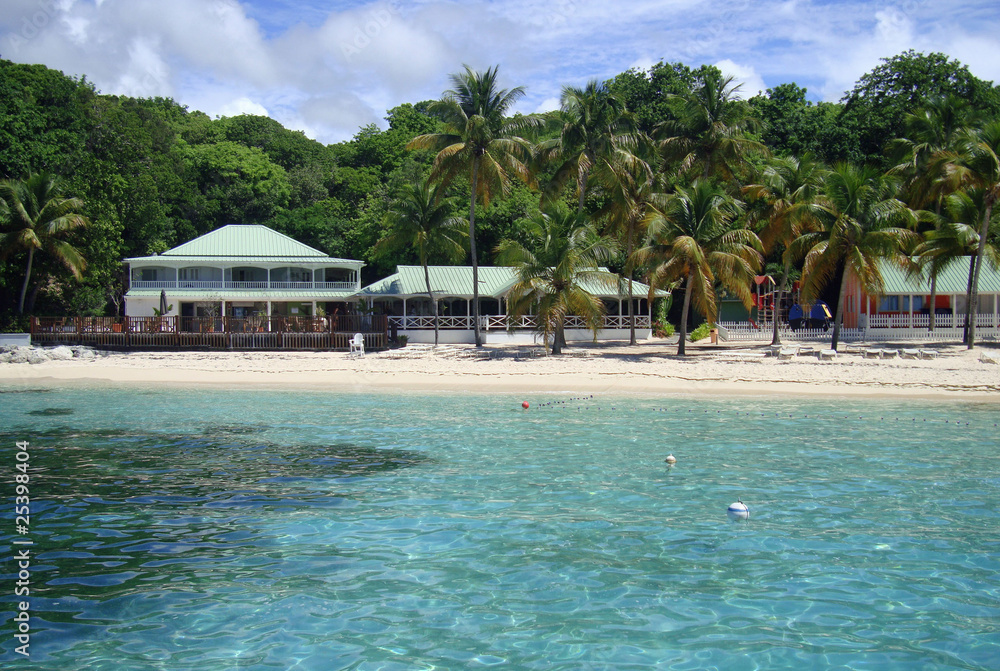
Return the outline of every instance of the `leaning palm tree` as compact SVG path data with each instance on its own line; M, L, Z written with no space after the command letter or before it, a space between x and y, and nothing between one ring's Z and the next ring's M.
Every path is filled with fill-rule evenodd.
M473 316L476 347L483 346L479 318L479 290L475 224L477 201L486 207L495 195L508 195L513 177L531 183L533 178L528 166L531 156L531 146L520 134L538 124L538 119L530 116L505 117L515 102L524 95L524 88L498 89L496 67L478 73L465 65L465 72L450 76L454 88L446 91L442 99L431 104L427 111L441 118L444 124L443 132L417 136L407 144L408 148L437 150L430 178L439 181L446 187L459 176L468 176L470 185L469 228L470 255L473 272Z
M534 312L537 316L537 327L546 342L551 344L553 354L562 354L565 318L569 315L581 316L596 336L601 327L604 310L603 300L583 289L582 283L587 280L615 285L616 281L607 271L600 270L600 264L611 258L614 244L599 237L586 217L560 203L536 214L522 229L527 243L506 240L497 247L497 262L517 267L517 279L507 296L511 318Z
M560 117L563 123L559 136L538 144L537 152L543 163L558 163L554 175L543 191L543 200L549 202L558 197L569 179L574 179L577 187L578 211L584 212L588 179L597 162L603 159L617 165L646 165L635 153L641 138L636 132L635 125L623 102L602 83L592 80L583 88L565 86L562 91Z
M924 233L924 240L913 251L917 272L925 271L933 278L962 258L970 258L967 291L972 292L975 265L972 261L978 248L979 234L979 222L985 207L983 190L969 189L951 194L946 200L945 208L946 218ZM984 252L984 259L993 268L1000 267L1000 249L988 240ZM1000 222L1000 212L994 212L990 226L994 234Z
M800 159L793 157L775 159L763 169L760 183L744 187L743 192L749 204L758 206L754 209L755 218L763 222L760 237L765 249L770 251L782 246L782 271L777 298L774 302L772 326L772 345L780 345L778 312L782 303L793 258L790 249L793 241L805 231L815 226L811 206L820 191L826 172L822 165L807 154Z
M967 134L962 150L954 163L952 171L956 178L981 190L983 201L982 217L979 230L979 238L974 262L973 279L966 306L967 311L966 320L968 327L966 342L968 349L974 348L975 340L976 315L978 314L978 286L981 267L985 255L993 209L1000 195L1000 119L986 124L980 129Z
M980 125L981 119L966 100L953 96L930 98L921 109L904 117L905 137L894 140L888 145L897 160L890 173L902 177L905 200L911 208L933 211L936 217L927 218L935 226L940 222L945 199L959 186L950 177L950 170L959 143L969 130ZM933 331L935 327L935 311L938 264L926 265L930 273L930 304L928 330Z
M684 297L679 333L678 356L685 356L688 313L692 304L712 323L717 319L718 301L715 289L717 283L739 298L749 309L753 279L762 262L761 242L753 232L737 224L743 205L729 196L717 185L709 181L697 180L689 189L679 188L666 205L663 212L653 217L648 229L648 244L636 252L637 263L652 268L649 281L653 287L664 287L677 280L684 282Z
M653 133L659 141L659 153L665 167L675 169L677 175L705 179L713 176L729 182L733 182L748 169L750 158L766 156L770 153L763 144L748 137L747 132L758 124L749 114L748 108L735 97L741 85L733 85L733 77L724 77L716 70L710 68L702 78L701 85L688 94L678 97L678 119L661 123Z
M823 194L812 207L814 216L822 225L821 229L803 234L792 245L793 253L805 252L802 289L805 300L815 300L826 285L841 271L842 276L838 294L831 349L837 350L842 321L846 286L851 275L855 276L868 296L883 293L884 283L878 264L879 259L886 259L905 267L909 260L907 254L922 238L912 230L916 224L916 214L896 198L897 186L895 180L870 168L841 164L834 168L826 178Z
M84 206L83 201L77 198L63 198L60 194L59 182L55 176L43 172L32 174L22 180L3 180L0 184L0 260L18 251L27 251L27 264L18 304L18 312L23 314L25 298L31 275L35 251L43 251L60 262L79 280L86 265L85 259L76 248L62 238L75 229L88 225L90 221L80 213Z
M467 235L465 220L453 216L453 203L442 196L443 189L441 185L434 186L429 183L410 183L400 188L389 207L386 218L387 234L374 246L375 255L386 255L405 250L415 249L424 272L427 293L432 305L434 325L434 345L439 345L439 335L438 302L431 286L428 264L429 257L433 255L452 261L456 260L464 254Z

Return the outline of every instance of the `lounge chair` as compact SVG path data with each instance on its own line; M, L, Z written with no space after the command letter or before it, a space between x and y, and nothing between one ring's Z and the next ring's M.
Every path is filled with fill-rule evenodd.
M920 351L917 349L902 349L900 352L900 356L903 358L912 359L916 359L920 358Z
M899 351L894 349L882 349L880 358L885 359L890 359L895 358L899 355Z
M928 359L926 360L934 359L938 356L938 352L934 350L920 349L919 354L921 359Z
M779 360L788 360L793 358L798 352L798 348L783 348L778 351L778 355Z
M864 358L881 358L882 353L882 349L876 349L870 348L864 350L863 354Z
M821 361L827 360L831 360L835 359L837 355L837 351L832 349L824 349L817 352L817 358Z
M996 364L1000 363L997 359L983 351L984 352L980 352L979 360L981 363L992 364Z
M364 338L362 333L356 333L349 343L349 355L353 355L364 356L365 354Z

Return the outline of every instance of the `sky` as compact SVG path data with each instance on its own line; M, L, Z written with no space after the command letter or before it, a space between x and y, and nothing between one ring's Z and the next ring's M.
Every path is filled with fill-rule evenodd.
M910 49L925 53L942 52L966 65L977 78L1000 82L1000 4L995 0L752 0L633 0L621 3L585 0L419 0L413 1L289 0L0 0L0 57L20 63L39 63L75 76L85 76L103 93L142 97L163 96L213 117L261 113L326 144L350 139L362 127L373 122L384 128L386 111L399 104L439 98L450 86L449 75L468 65L477 71L498 65L502 87L524 86L526 93L514 111L529 113L556 109L563 86L582 86L592 79L605 80L631 68L648 68L661 60L695 67L712 63L741 82L744 97L789 81L807 88L810 100L837 101L883 59Z

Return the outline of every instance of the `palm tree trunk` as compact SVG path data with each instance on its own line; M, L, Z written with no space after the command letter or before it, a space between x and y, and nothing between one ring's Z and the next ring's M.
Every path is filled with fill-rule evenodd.
M637 345L635 331L635 320L633 300L633 286L632 271L629 269L628 280L628 307L630 335L629 345ZM629 226L627 237L627 251L628 259L630 259L633 253L634 241L634 226ZM628 268L628 260L625 267Z
M986 243L993 203L990 199L986 204L977 250L974 275L970 289L970 299L967 307L968 323L967 348L973 350L975 343L975 336L976 320L978 313L978 284Z
M682 314L679 329L678 356L686 356L686 350L687 322L690 303L692 282L694 273L692 271L687 278L684 301L682 309Z
M578 174L578 211L581 215L584 211L585 203L585 192L587 177L590 171L585 171Z
M564 326L562 317L558 317L554 334L553 333L552 348L551 353L554 355L562 355L562 345L564 337Z
M429 276L429 269L426 260L426 255L423 255L424 257L422 261L425 277L427 292L432 303L434 330L434 342L435 348L439 343L439 329L438 308L437 299L432 291Z
M841 324L843 316L843 310L845 299L845 291L849 272L847 266L844 269L838 296L837 305L834 322L831 347L832 350L836 351L838 346Z
M772 345L780 345L781 343L778 318L780 305L782 304L783 296L786 286L790 266L790 262L785 262L781 282L779 288L776 302L773 302L772 309L773 332L772 335Z
M932 272L930 294L929 319L929 332L933 332L935 329L936 316L935 318L936 290L936 273ZM937 199L935 211L936 217L940 217L941 204L941 196L939 195ZM935 228L937 228L937 223L935 223Z
M32 268L33 256L35 250L34 247L29 247L29 251L27 267L24 282L20 293L19 306L19 314L23 314L25 298Z
M471 173L470 224L470 247L473 281L473 319L475 346L480 349L483 345L480 328L478 268L475 232L475 210L476 202L478 158L475 158L472 163Z

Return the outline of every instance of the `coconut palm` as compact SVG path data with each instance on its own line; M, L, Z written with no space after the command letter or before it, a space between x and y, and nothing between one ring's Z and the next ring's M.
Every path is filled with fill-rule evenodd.
M842 271L833 330L831 348L837 350L843 315L844 295L849 276L853 273L869 296L883 293L884 283L878 265L879 259L887 259L905 267L908 261L907 251L912 249L922 238L912 230L916 225L916 214L896 198L897 186L895 180L868 167L840 164L827 175L822 195L812 207L813 213L823 228L803 234L792 244L793 254L807 250L803 270L802 293L805 301L815 300L830 280Z
M630 345L636 344L633 286L633 277L637 268L634 256L636 245L641 241L650 220L667 202L667 197L660 189L660 183L643 163L616 162L611 158L600 158L595 173L603 203L596 216L606 221L608 232L624 243L626 286L630 332Z
M647 245L636 251L636 263L651 268L650 282L653 287L664 287L676 280L684 281L684 297L679 333L678 355L685 355L688 314L692 302L711 324L717 319L718 303L714 285L719 284L736 296L749 308L752 301L751 292L754 277L762 262L761 244L754 232L736 225L743 205L726 194L722 188L709 181L697 180L689 189L679 188L666 204L662 213L655 215L649 224Z
M473 310L475 341L477 347L483 346L479 320L479 291L475 225L477 201L486 207L494 196L508 194L514 177L531 184L533 178L528 167L532 147L520 134L538 124L538 118L521 116L510 118L505 116L517 100L524 95L524 88L499 89L497 82L498 67L477 73L465 65L465 71L451 76L454 88L446 91L442 99L431 104L427 111L441 118L444 124L443 132L417 136L406 146L419 149L432 149L437 151L430 178L439 181L446 187L459 176L468 176L470 186L469 231L470 254L473 272Z
M758 124L749 114L747 107L735 97L741 85L733 85L733 77L723 77L716 69L708 69L702 78L701 85L688 94L678 97L678 119L661 123L654 131L654 136L660 140L659 152L665 167L676 167L676 173L681 176L706 178L714 176L730 183L746 171L752 157L770 154L763 144L747 137L747 132Z
M25 298L31 276L34 257L37 250L46 253L62 264L79 280L87 262L78 250L63 238L75 229L88 225L90 221L80 213L84 206L83 201L77 198L65 198L61 196L59 183L55 176L43 172L32 174L22 180L3 180L0 184L0 259L5 258L14 252L27 251L27 264L17 310L23 315Z
M614 248L612 242L599 237L585 215L570 210L564 204L558 203L537 214L524 225L525 243L507 240L498 245L497 262L517 268L517 279L507 296L508 308L512 318L533 312L537 315L537 327L547 343L551 343L553 354L561 354L564 340L564 326L566 315L581 316L596 336L601 327L604 313L603 301L583 288L582 283L587 280L616 284L614 276L598 267L611 258Z
M973 279L967 302L966 321L968 325L966 343L969 350L975 347L975 317L978 313L978 286L981 267L985 255L993 209L1000 194L1000 119L986 124L980 129L967 134L962 150L954 163L952 171L956 178L981 190L983 202L982 215L979 231L979 238L974 262Z
M946 199L945 208L947 218L940 222L932 229L924 233L924 240L915 249L913 254L917 261L917 269L926 270L932 278L938 275L960 258L969 257L968 292L973 286L975 264L971 262L978 248L979 234L979 222L984 210L984 192L978 189L970 189L952 194ZM984 259L993 268L1000 266L1000 250L988 240L984 252ZM998 213L994 212L991 218L990 226L993 230L1000 223ZM930 303L930 310L934 309L934 302Z
M980 125L980 117L966 100L953 96L930 98L922 108L904 118L905 137L890 142L890 148L898 162L889 172L904 178L903 189L906 201L912 208L933 211L936 216L928 220L940 223L944 200L957 186L949 174L958 143L970 129ZM935 327L936 279L940 265L933 263L925 267L930 271L930 293L929 330L933 331Z
M794 240L815 224L811 207L822 186L826 172L824 167L807 154L800 159L792 157L774 159L762 170L760 183L744 187L743 192L749 204L758 206L754 209L754 218L764 223L759 236L765 249L769 252L782 245L782 271L777 298L774 303L772 345L781 344L778 316L779 307L782 303L793 258L790 248Z
M568 180L572 178L576 181L579 213L584 211L588 179L597 162L603 159L615 164L639 166L645 164L633 153L640 142L632 119L621 100L602 83L592 79L584 88L566 86L562 90L560 117L563 122L559 137L540 143L536 150L544 163L558 162L555 173L543 192L543 200L550 201L558 197Z
M438 302L430 283L428 260L431 255L454 261L465 253L465 244L468 234L464 219L453 216L453 203L442 196L443 186L428 184L413 183L401 186L389 207L386 219L388 232L374 247L375 254L384 255L415 248L424 273L427 293L433 307L434 323L434 344L438 346L439 336Z

